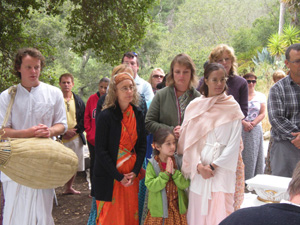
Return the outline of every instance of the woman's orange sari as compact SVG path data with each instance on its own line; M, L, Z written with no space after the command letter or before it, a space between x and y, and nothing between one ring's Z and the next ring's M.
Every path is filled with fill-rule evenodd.
M96 201L97 205L97 217L96 221L97 225L101 225L114 224L120 225L124 224L139 225L138 203L139 179L135 179L132 185L128 187L124 187L121 183L115 180L113 190L112 202ZM136 156L135 152L131 152L134 148L137 138L136 124L136 120L134 112L131 105L130 105L123 114L121 135L117 163L117 167L118 171L122 174L126 174L131 172L134 167L136 160Z

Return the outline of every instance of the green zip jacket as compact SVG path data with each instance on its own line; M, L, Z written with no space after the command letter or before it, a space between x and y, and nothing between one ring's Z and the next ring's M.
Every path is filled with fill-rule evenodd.
M145 184L149 191L148 208L152 217L159 217L168 218L168 205L167 196L165 188L167 183L169 180L169 176L165 172L161 172L157 161L152 157L149 161L146 171ZM187 195L186 197L185 189L189 187L190 181L184 178L180 170L175 170L175 173L171 176L178 190L178 198L179 210L180 214L185 214L187 210L188 202ZM179 156L175 155L175 159L177 164L177 167L180 168Z
M172 130L178 125L181 125L182 121L178 117L178 113L176 99L174 90L174 86L169 86L157 91L152 101L146 116L145 124L146 130L153 134L160 128L168 128ZM190 102L195 98L200 96L200 94L195 88L191 88L192 92L187 101Z

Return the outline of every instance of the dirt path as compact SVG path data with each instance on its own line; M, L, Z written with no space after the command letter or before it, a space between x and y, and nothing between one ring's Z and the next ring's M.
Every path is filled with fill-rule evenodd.
M88 182L86 180L86 176L85 172L79 172L76 177L74 184L74 189L81 191L81 195L62 195L63 191L63 187L56 188L56 193L58 201L58 205L57 207L54 202L53 210L52 214L54 219L55 225L86 225L88 221L92 200L89 196Z

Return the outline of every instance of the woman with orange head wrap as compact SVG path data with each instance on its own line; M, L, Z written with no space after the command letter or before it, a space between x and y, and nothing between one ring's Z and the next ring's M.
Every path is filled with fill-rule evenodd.
M95 161L94 170L93 189L97 204L97 224L139 224L138 211L138 196L139 182L138 175L144 159L146 150L146 137L144 123L144 119L141 111L137 106L139 99L136 86L131 74L128 72L120 72L113 76L110 83L108 92L103 107L96 122L95 149L96 154Z

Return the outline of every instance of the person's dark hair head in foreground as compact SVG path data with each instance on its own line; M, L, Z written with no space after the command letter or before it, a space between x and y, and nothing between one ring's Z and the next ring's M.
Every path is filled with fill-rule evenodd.
M280 203L275 203L267 204L257 207L252 207L241 209L233 213L221 222L220 225L237 225L241 224L246 225L289 225L300 224L300 163L299 161L293 173L293 176L288 188L289 197L289 201L283 201Z

